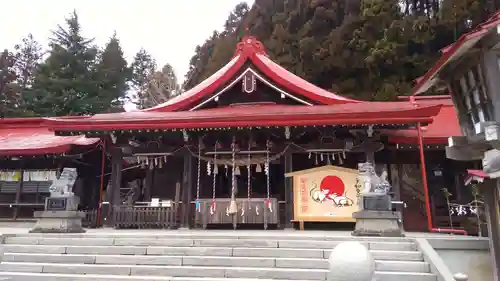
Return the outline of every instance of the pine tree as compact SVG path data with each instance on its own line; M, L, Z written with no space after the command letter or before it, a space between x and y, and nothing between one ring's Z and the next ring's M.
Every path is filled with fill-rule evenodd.
M19 112L20 100L19 89L15 83L17 76L14 67L16 59L13 53L5 49L0 55L0 118L7 117L18 116Z
M106 45L102 53L100 54L98 63L96 69L96 78L99 84L101 110L104 111L110 108L121 108L126 100L127 98L128 82L131 76L131 73L123 54L119 39L117 37L115 32Z
M236 44L240 41L246 32L246 27L244 21L249 11L248 3L243 2L236 5L235 7L228 17L224 25L225 29L221 32L213 31L212 35L201 46L197 46L195 50L195 54L190 61L190 66L183 85L183 89L187 90L200 83L222 67L232 58Z
M42 48L38 41L35 40L32 34L28 34L27 36L22 39L22 43L15 46L16 52L15 56L16 56L15 70L17 74L18 78L17 82L22 89L25 89L29 87L33 84L34 76L43 55Z
M146 108L152 104L157 104L154 100L154 96L149 96L150 92L148 90L148 84L151 77L156 71L156 62L146 50L142 49L135 55L133 63L131 65L132 75L131 84L135 94L134 96L135 102L140 109Z
M270 58L288 70L321 87L345 96L366 100L389 100L398 95L408 94L416 78L424 74L436 61L440 55L440 49L457 40L461 34L466 33L500 9L500 0L286 0L256 0L250 9L243 9L244 5L238 4L228 17L224 29L217 37L211 36L197 48L190 62L190 67L184 87L188 89L196 85L215 72L230 60L244 28L248 27L251 35L257 37L265 46Z
M157 71L152 74L148 77L147 88L147 94L145 95L147 98L142 100L142 107L145 108L152 107L167 101L169 99L179 93L180 88L178 84L176 76L171 65L167 63L168 64L164 65L161 71Z
M84 38L81 34L81 28L75 11L66 20L66 26L58 26L57 30L53 31L50 40L50 54L46 61L41 64L34 80L33 86L27 93L25 99L30 109L39 115L50 116L81 115L101 113L111 105L103 105L102 100L107 97L100 96L99 83L96 79L95 70L97 50L92 44L93 40Z

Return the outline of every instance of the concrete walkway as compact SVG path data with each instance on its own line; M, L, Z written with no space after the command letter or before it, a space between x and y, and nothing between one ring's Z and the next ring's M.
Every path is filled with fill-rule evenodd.
M277 237L288 236L309 238L320 237L344 237L351 236L351 231L332 231L310 230L302 231L290 229L282 230L212 230L194 229L162 230L146 229L140 230L134 229L130 230L124 229L119 230L111 228L101 228L97 229L87 229L87 234L94 236L141 236L184 235L188 236L192 235L196 236L200 235L207 236L220 236L235 237L240 236L253 237L259 237L263 236L270 237ZM488 240L484 237L480 237L456 235L436 233L407 232L405 237L414 238L435 238L461 240ZM23 234L28 233L30 229L35 223L24 222L20 223L6 222L0 222L0 234Z

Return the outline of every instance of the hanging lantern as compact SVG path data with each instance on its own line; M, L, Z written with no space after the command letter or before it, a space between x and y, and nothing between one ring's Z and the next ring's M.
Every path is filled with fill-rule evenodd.
M211 173L211 166L210 162L207 162L207 175L209 175L210 177Z
M235 175L239 176L240 175L241 175L240 167L238 166L236 166L235 171Z
M214 163L213 171L214 175L217 175L218 173L218 165Z

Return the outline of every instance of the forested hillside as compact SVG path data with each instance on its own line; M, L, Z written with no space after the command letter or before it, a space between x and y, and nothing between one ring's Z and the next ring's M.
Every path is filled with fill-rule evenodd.
M237 5L228 18L222 32L215 31L204 43L198 46L190 62L190 71L186 74L185 89L192 87L216 71L231 59L236 44L246 32L262 41L272 59L294 73L319 86L346 96L367 100L384 100L393 99L398 95L408 94L416 78L424 74L439 57L439 50L456 40L460 35L474 27L500 8L500 0L257 0L251 8L243 3Z

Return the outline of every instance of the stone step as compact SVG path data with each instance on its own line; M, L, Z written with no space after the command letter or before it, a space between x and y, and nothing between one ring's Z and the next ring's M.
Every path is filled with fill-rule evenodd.
M424 273L402 272L396 272L380 271L376 271L375 274L375 280L379 281L438 281L438 279L436 275L429 273Z
M125 230L108 234L104 233L66 234L42 234L38 233L7 235L7 239L12 237L36 239L47 238L67 238L90 239L149 239L153 240L158 239L189 239L193 240L204 239L248 239L271 240L297 240L320 241L356 241L363 242L367 241L382 242L413 242L415 238L405 237L355 237L348 235L340 235L333 232L324 232L311 234L306 232L290 231L265 232L255 231L229 232L225 231L221 232L213 231L208 232L204 231L192 231L188 232L174 231L149 232L139 231L128 232Z
M117 246L66 246L34 245L30 246L22 245L4 245L4 253L33 253L56 254L99 255L149 255L188 256L223 256L246 257L264 257L287 258L329 258L331 250L311 249L273 248L234 248L212 247L161 247ZM370 250L375 259L384 260L392 260L423 261L422 253L416 251L402 251Z
M76 281L80 280L103 281L131 281L135 280L164 281L271 281L274 279L258 279L236 278L208 278L186 277L146 276L127 276L105 275L99 275L91 274L87 275L65 274L33 273L0 272L0 281L2 277L6 277L11 281ZM403 272L396 272L398 273L379 271L375 271L375 280L380 281L437 281L437 276L430 274L410 274Z
M35 254L13 253L5 253L3 261L7 262L42 263L86 264L109 264L132 265L144 265L201 266L238 267L289 268L328 269L328 259L280 258L244 257L227 257L205 256L154 256L132 255L83 255L61 254ZM429 272L429 265L424 262L390 261L376 260L376 270L388 271Z
M382 260L375 260L375 269L378 271L402 272L425 273L430 273L430 266L427 262L415 261L404 261Z
M242 247L275 248L296 248L319 249L327 249L332 248L343 241L340 240L336 241L295 240L280 240L248 239L175 239L161 238L157 239L145 238L141 239L133 238L73 238L63 237L59 238L51 237L5 237L5 244L38 245L61 245L84 246L149 246L198 247ZM360 242L370 249L377 250L398 250L409 251L416 250L416 245L412 242L404 242L370 241L369 240Z
M66 274L106 274L111 275L154 276L193 277L234 278L284 279L291 280L325 280L326 276L327 270L315 269L264 268L242 267L211 267L189 266L164 266L142 265L128 265L66 264L44 263L26 263L2 262L0 265L0 271L7 272L51 273Z
M257 279L235 278L207 278L185 277L155 276L127 276L105 275L96 275L92 274L86 275L64 274L33 273L1 272L0 273L0 281L3 278L12 278L6 280L15 281L74 281L81 280L104 281L131 281L135 280L164 281L271 281L274 279Z
M372 255L375 260L380 260L407 261L423 261L423 256L421 252L415 251L397 251L375 250L370 250L370 251ZM326 250L325 249L323 258L329 258L331 251L332 250Z

